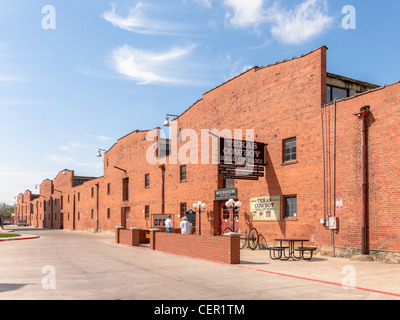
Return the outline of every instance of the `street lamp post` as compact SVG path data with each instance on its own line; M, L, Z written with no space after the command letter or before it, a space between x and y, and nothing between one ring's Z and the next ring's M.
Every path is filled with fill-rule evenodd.
M235 202L233 199L229 199L225 204L228 209L228 210L232 209L232 231L235 232L235 221L234 212L234 208L238 208L239 209L241 205L241 202L239 201Z
M199 235L201 235L201 212L204 212L206 207L206 203L201 202L203 201L198 201L198 202L193 204L193 206L196 212L196 208L198 210L199 214Z

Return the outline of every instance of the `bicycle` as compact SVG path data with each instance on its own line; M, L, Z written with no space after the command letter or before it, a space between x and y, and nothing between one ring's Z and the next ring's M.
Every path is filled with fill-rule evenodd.
M240 237L240 248L242 249L246 247L246 244L252 250L256 249L259 243L259 236L258 232L256 228L251 228L248 233L246 228L245 233L245 235ZM232 228L228 227L227 227L223 230L222 234L233 232ZM238 230L237 228L236 233L240 233L239 228Z

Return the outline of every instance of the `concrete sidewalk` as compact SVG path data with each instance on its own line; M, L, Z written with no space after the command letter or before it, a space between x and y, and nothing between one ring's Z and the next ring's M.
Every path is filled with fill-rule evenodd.
M115 244L113 234L27 228L15 228L17 234L40 235L40 239L35 240L0 242L0 267L3 275L0 279L0 299L67 299L101 300L105 299L182 300L370 300L400 300L400 280L399 265L374 262L363 262L315 255L311 261L275 261L270 259L268 251L245 249L241 250L241 264L231 265L186 257L152 250L145 246L131 247ZM45 289L54 269L54 289Z
M393 263L387 263L371 261L355 261L348 258L341 258L318 255L314 255L311 261L301 260L297 261L293 260L284 261L271 259L268 250L251 250L247 248L241 250L241 263L238 265L229 265L229 266L267 274L288 279L295 279L310 283L320 284L357 292L358 291L382 295L386 299L400 299L400 265ZM181 257L187 259L204 260L167 253L163 254ZM148 244L141 244L139 248L151 250ZM208 261L210 263L220 264L218 262Z
M395 298L400 299L400 268L399 264L395 264L369 261L354 261L350 259L315 255L310 262L304 260L296 261L290 260L286 261L274 260L270 259L269 250L259 250L241 249L241 263L238 267L288 278L302 279L306 282L313 282L339 287L348 290L357 290L382 294L389 298Z

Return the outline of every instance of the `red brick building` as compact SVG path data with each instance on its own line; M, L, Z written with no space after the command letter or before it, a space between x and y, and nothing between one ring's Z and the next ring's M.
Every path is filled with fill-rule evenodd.
M216 190L230 189L241 202L236 225L241 232L255 226L268 242L281 237L304 237L323 251L342 253L353 251L400 253L400 221L398 198L400 192L399 153L400 83L381 87L328 73L326 69L327 47L322 47L303 56L264 67L256 67L211 90L172 122L171 140L160 139L160 127L149 131L135 131L121 138L104 155L104 176L97 178L75 176L72 170L62 170L53 181L47 179L40 185L40 195L34 195L29 191L19 195L15 210L17 219L25 219L32 226L94 231L114 230L115 226L150 228L165 214L173 215L174 227L179 228L180 219L198 200L208 204L201 216L196 215L196 232L206 235L219 235L233 220L224 204L229 197L216 199ZM214 137L229 132L237 139L249 139L249 129L253 130L255 142L266 143L264 175L257 180L225 179L212 159L216 152L213 146ZM265 209L256 213L255 205L257 201L273 207L275 211ZM335 230L329 227L329 220L338 222Z

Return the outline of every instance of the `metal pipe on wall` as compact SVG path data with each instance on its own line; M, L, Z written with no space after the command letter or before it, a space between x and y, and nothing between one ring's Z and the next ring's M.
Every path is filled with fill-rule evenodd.
M366 255L368 250L367 241L367 226L368 204L367 192L368 190L368 177L367 148L367 120L370 113L370 106L366 106L360 109L360 113L355 114L357 115L361 123L361 190L361 200L362 204L361 211L361 254Z
M160 165L161 173L161 214L165 214L165 165Z
M334 122L333 127L334 125L333 132L333 175L332 180L333 178L332 184L333 184L332 188L333 198L333 203L331 204L333 207L333 212L332 216L336 218L336 119L337 103L335 98L334 103ZM331 230L331 240L333 253L333 257L335 257L335 251L334 234L335 230Z

